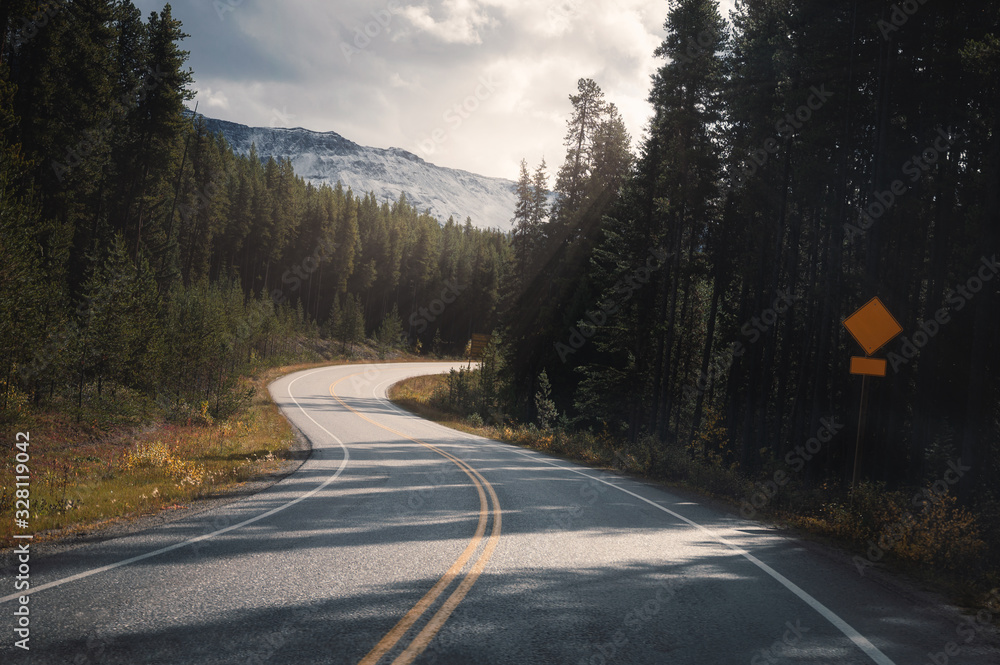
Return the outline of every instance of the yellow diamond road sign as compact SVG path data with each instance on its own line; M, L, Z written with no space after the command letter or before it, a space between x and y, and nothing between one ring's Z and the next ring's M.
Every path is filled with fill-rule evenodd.
M877 296L842 322L847 329L869 356L902 332L901 326L883 304Z

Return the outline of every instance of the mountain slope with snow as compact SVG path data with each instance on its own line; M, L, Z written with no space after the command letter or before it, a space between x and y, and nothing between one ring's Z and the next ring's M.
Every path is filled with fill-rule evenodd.
M221 133L236 153L247 155L254 144L260 158L290 159L296 174L317 186L325 183L333 186L339 181L360 195L373 191L379 200L396 201L402 192L419 211L427 210L443 223L451 215L461 224L468 215L476 227L491 227L509 231L516 200L515 183L506 179L483 176L464 171L433 165L414 154L399 148L382 149L358 145L334 132L316 132L301 128L288 129L252 127L202 116L210 132Z

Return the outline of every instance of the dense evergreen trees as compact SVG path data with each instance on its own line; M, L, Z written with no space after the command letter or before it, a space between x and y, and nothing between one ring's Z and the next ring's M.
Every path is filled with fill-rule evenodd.
M878 294L905 329L878 354L890 361L889 377L869 380L868 417L862 439L862 475L898 486L935 480L960 456L968 470L958 485L967 500L992 501L987 481L1000 471L998 251L1000 247L1000 10L993 6L806 0L741 1L727 22L713 0L671 0L649 97L654 112L635 153L617 110L594 80L582 78L569 98L565 153L550 196L546 165L521 164L513 234L475 230L469 221L440 224L405 201L377 201L373 195L305 184L286 163L237 155L182 109L190 94L180 27L167 7L143 21L129 2L65 1L35 26L27 25L46 3L14 0L0 10L4 39L0 54L0 370L3 405L124 390L179 402L209 401L221 413L241 371L286 347L290 338L324 332L344 349L377 331L384 350L399 335L435 351L461 350L470 334L502 325L485 373L513 390L482 384L483 410L496 419L509 409L524 419L551 424L557 413L623 441L643 441L653 452L682 449L697 438L706 456L751 473L778 465L831 417L847 426L802 472L806 482L850 476L861 379L847 373L849 358L862 352L841 326L845 317Z
M514 243L515 259L523 252L525 270L517 272L519 286L506 301L509 315L505 320L514 361L510 367L519 404L532 417L535 376L547 365L552 373L559 371L553 361L552 343L582 315L591 295L588 284L587 266L603 216L614 200L620 183L631 167L630 138L614 105L607 103L599 86L593 79L579 79L576 94L569 95L571 111L564 143L567 149L565 160L557 175L551 209L545 204L548 197L546 167L543 161L529 179L526 162L522 166L515 217Z
M864 354L842 326L842 320L877 294L899 320L905 332L877 354L889 360L889 376L869 379L868 416L862 439L861 474L899 486L938 480L959 456L967 467L958 488L965 497L992 502L988 480L1000 472L1000 403L997 277L1000 171L997 92L999 10L985 3L933 7L929 4L800 0L741 1L727 23L712 0L671 0L650 97L654 109L635 162L607 205L589 207L581 177L597 181L605 163L617 174L621 162L601 157L601 123L583 120L607 106L593 85L581 81L569 127L567 160L559 172L554 220L575 230L562 234L548 227L542 280L530 285L509 325L517 352L511 356L524 416L531 418L540 370L545 368L557 406L576 415L578 426L591 426L663 450L709 440L713 456L752 474L778 464L819 430L824 417L848 425L803 472L803 480L850 479L862 378L848 374L850 356ZM522 318L527 309L537 317L527 326Z
M144 20L129 1L42 2L19 0L2 5L0 59L0 287L0 409L14 401L72 398L76 404L120 390L173 405L205 403L218 413L233 409L238 377L266 358L283 355L293 338L313 336L320 330L340 341L344 351L376 332L380 349L414 345L419 335L428 347L437 331L439 351L461 351L471 332L494 326L509 262L509 238L500 232L438 222L401 198L393 203L337 187L312 187L294 174L290 163L236 155L183 107L192 95L182 28L167 5Z

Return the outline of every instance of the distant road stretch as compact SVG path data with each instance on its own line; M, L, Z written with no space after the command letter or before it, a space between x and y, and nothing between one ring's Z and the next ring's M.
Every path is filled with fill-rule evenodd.
M748 665L851 663L996 665L1000 659L993 630L880 581L870 570L862 577L850 558L785 537L772 529L714 510L647 484L448 429L402 411L385 399L387 387L406 377L448 371L450 363L332 366L288 375L269 386L285 415L312 441L313 453L300 469L266 491L144 532L31 559L30 651L15 648L17 556L7 555L2 583L0 663L142 664L501 663Z

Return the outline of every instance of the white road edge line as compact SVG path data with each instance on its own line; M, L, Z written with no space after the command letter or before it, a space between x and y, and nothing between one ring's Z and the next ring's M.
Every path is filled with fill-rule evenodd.
M711 529L695 522L686 517L636 493L607 481L541 458L541 461L547 464L583 476L614 488L656 508L678 519L703 532L748 560L785 587L827 620L847 637L873 661L879 665L897 665L855 629L824 605L787 578L756 557L740 547L730 542Z
M466 435L512 451L520 455L601 483L618 490L648 504L705 533L715 540L742 556L785 587L823 617L847 637L873 661L879 665L897 665L855 629L824 605L787 578L745 550L727 540L712 530L685 517L651 500L608 481L548 460L543 454L523 451L516 446L473 435ZM386 399L387 404L401 414L416 417L412 413L405 411ZM450 428L444 428L452 432L458 431Z
M317 487L282 505L236 524L150 552L111 564L80 573L58 580L30 588L27 592L16 593L0 598L0 604L13 600L22 595L29 595L124 566L169 552L189 545L207 540L266 518L294 505L319 492L337 478L346 467L349 457L348 449L341 440L321 425L305 411L291 393L292 386L300 379L315 373L342 366L334 366L316 369L294 379L287 385L288 395L303 414L341 446L344 456L337 471Z

